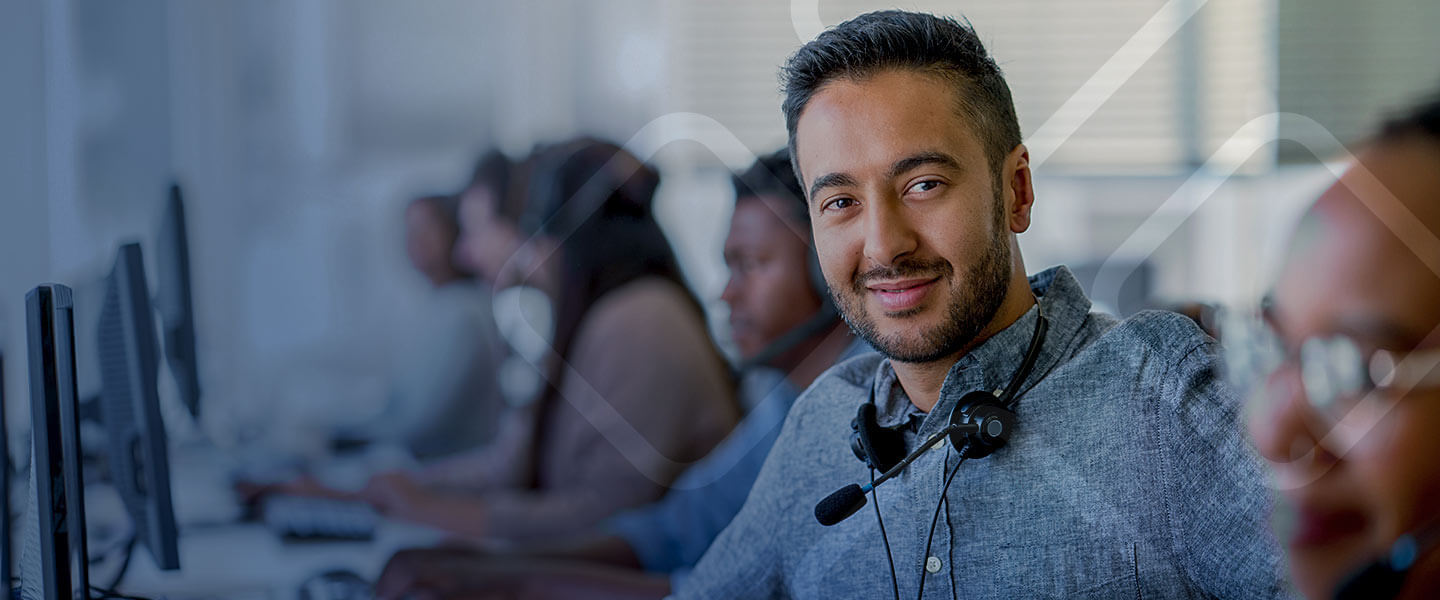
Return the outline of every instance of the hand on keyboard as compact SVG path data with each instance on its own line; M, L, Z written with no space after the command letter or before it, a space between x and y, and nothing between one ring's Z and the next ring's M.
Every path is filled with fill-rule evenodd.
M287 540L369 540L373 538L380 517L369 504L355 500L279 495L272 495L263 500L262 511L263 520L270 529Z

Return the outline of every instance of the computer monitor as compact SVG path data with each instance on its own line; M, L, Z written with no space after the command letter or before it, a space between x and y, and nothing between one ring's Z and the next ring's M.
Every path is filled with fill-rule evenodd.
M13 580L12 538L10 497L11 483L11 465L8 442L8 432L6 416L4 357L3 347L0 347L0 450L4 459L0 466L0 516L4 517L0 524L0 580L4 586L1 590L8 592L11 588Z
M100 413L106 440L106 453L110 476L135 527L137 541L147 547L158 567L164 570L179 569L177 530L172 504L166 435L159 407L156 385L158 362L154 324L140 244L131 242L120 247L112 270L107 278L97 337L102 384Z
M162 219L156 246L157 286L154 303L161 317L163 336L163 349L182 402L194 417L198 417L200 409L200 393L191 292L191 273L187 231L181 188L175 183L170 188Z
M72 295L68 287L53 284L36 287L26 296L32 426L30 484L33 494L29 499L25 526L29 529L20 568L22 596L28 600L83 600L89 596L81 451L74 365Z

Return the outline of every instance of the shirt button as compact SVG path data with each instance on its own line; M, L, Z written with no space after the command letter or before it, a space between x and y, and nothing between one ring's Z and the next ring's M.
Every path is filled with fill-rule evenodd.
M941 560L934 556L932 556L927 558L925 566L927 572L934 574L940 572L942 565Z

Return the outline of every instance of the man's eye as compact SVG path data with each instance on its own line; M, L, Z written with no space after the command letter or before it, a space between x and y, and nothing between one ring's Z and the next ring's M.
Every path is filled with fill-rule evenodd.
M853 198L845 197L839 197L827 203L824 208L827 210L843 210L857 204Z
M926 180L918 182L911 186L910 191L920 193L928 192L938 188L941 184L941 182L936 180Z

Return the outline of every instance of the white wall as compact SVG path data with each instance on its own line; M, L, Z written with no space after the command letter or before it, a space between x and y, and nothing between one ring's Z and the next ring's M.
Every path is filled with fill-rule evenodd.
M9 431L28 430L28 410L17 410L28 403L27 352L25 341L25 318L24 295L34 285L54 277L49 268L50 262L44 133L45 104L41 5L29 2L7 2L0 5L0 72L4 78L5 93L0 94L0 258L0 343L0 350L4 355L4 393ZM11 438L11 447L19 447L23 440Z

